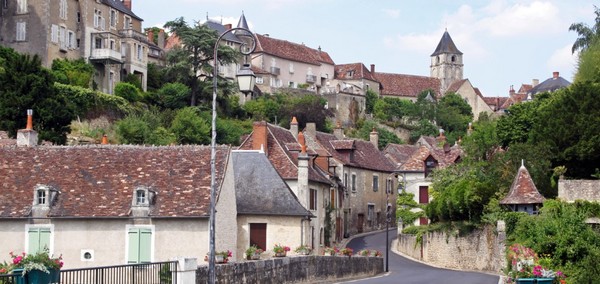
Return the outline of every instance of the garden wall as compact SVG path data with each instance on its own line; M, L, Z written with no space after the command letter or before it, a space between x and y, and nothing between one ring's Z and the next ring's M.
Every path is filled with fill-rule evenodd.
M252 261L247 261L225 264L218 264L215 271L217 282L223 284L234 283L310 283L335 282L342 279L353 279L374 276L383 272L383 266L384 260L380 257L365 257L355 256L351 257L339 256L312 256L283 257ZM196 283L208 283L208 266L200 266L196 271Z
M417 238L413 235L399 234L396 249L400 252L415 259L422 261L435 266L460 270L469 270L496 273L501 273L501 269L505 267L505 232L495 232L495 227L491 226L487 226L481 230L476 230L465 236L454 236L444 232L433 232L423 236L422 242L417 242Z
M572 202L576 200L584 200L591 201L600 202L600 180L565 180L561 178L558 183L558 198L568 202Z

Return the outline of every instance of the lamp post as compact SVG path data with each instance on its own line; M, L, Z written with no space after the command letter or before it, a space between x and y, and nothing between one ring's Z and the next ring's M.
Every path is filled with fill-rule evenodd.
M216 123L217 112L216 109L218 70L218 49L220 41L225 35L239 31L243 32L239 36L251 38L253 44L248 48L243 48L248 44L244 41L241 46L239 51L245 56L250 54L256 49L256 39L250 30L245 28L237 27L228 30L222 33L215 42L214 50L213 75L212 117L211 124L212 131L211 142L211 175L210 198L209 233L209 283L213 284L216 280L215 271L215 207L216 175ZM255 78L254 74L251 70L249 64L244 64L237 74L238 85L241 92L251 92L254 86Z
M398 172L394 172L388 176L388 182L386 186L386 249L385 256L386 258L385 262L386 264L385 268L385 272L389 272L389 224L392 214L391 209L392 211L392 207L389 201L389 196L392 192L393 184L392 176L396 178L398 178ZM400 191L400 188L401 184L399 183L398 187L398 191Z

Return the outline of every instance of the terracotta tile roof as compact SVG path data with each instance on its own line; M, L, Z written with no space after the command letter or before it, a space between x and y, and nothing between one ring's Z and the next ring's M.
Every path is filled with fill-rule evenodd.
M165 50L169 50L173 48L178 46L182 46L182 44L181 40L174 31L169 36L165 41L165 45L164 48Z
M281 40L258 34L255 34L258 40L257 47L255 52L269 54L277 57L299 62L302 62L314 65L321 65L322 63L335 65L328 53L320 50L310 48L302 44L293 43L285 40Z
M545 199L539 192L536 187L527 169L522 165L519 169L511 186L510 190L508 194L505 198L500 201L500 204L541 204Z
M349 80L364 79L373 81L377 81L375 77L365 65L361 63L354 63L350 64L343 64L335 66L335 78L342 80ZM353 75L349 77L349 73L352 71Z
M336 159L345 164L353 167L386 172L393 172L395 169L394 165L386 158L384 154L380 151L369 141L357 140L339 140L332 134L320 132L316 132L316 141ZM335 145L339 146L342 145L344 146L336 149ZM352 143L348 142L350 141L355 141ZM349 146L353 143L353 147Z
M414 145L400 144L393 144L389 143L383 151L386 157L393 163L397 166L404 164L419 147Z
M298 178L297 157L298 152L295 151L300 149L300 145L289 130L283 128L272 124L267 124L268 131L267 140L267 151L269 160L282 178L288 180ZM328 178L318 173L312 165L309 165L309 181L324 183L329 184L330 182ZM253 146L253 136L251 133L241 144L239 148L241 150L251 150ZM309 148L306 152L310 155L315 155L317 152ZM291 146L295 144L298 146Z
M421 146L416 150L412 154L400 167L400 171L414 171L425 172L425 161L431 154L430 149L425 146Z
M454 81L449 87L447 91L448 92L452 92L456 93L465 82L467 82L467 79L461 79L463 80Z
M156 193L155 204L150 206L149 216L154 217L208 217L210 197L210 146L188 146L158 147L96 145L67 147L55 146L27 148L21 147L0 147L0 217L11 218L21 218L29 216L32 206L33 192L37 185L48 185L60 192L48 215L50 217L82 217L86 218L101 217L115 217L128 218L131 213L131 205L135 189L140 186L147 187ZM230 147L218 146L216 160L217 184L221 184Z
M11 139L6 131L0 131L0 147L5 146L9 146L16 145L16 139Z
M519 94L525 94L529 92L533 87L533 85L529 84L522 84L518 91Z
M434 91L436 96L440 96L439 90L441 85L439 79L424 76L384 73L376 72L374 77L381 83L382 88L381 95L388 96L409 97L414 98L418 97L419 93L425 90L430 89Z

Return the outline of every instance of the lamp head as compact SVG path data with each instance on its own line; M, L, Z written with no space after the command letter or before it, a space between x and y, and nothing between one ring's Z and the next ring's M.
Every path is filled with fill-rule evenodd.
M250 93L254 90L255 80L256 76L251 69L249 64L244 64L237 73L236 77L238 82L238 86L241 92L245 94Z

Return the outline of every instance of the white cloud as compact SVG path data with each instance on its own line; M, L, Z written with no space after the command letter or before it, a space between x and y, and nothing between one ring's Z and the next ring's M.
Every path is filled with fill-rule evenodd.
M382 9L383 13L389 17L394 18L399 18L400 14L400 10L398 9Z
M489 6L481 11L495 11L490 17L483 18L478 21L477 25L486 30L493 36L518 36L538 34L552 34L564 29L559 16L559 8L552 3L540 1L536 1L529 4L523 4L519 3L506 7L494 2L494 6Z
M576 72L578 53L572 54L571 49L572 45L569 44L565 46L554 51L546 63L547 67L550 71L550 72L559 71L562 77L570 81Z

